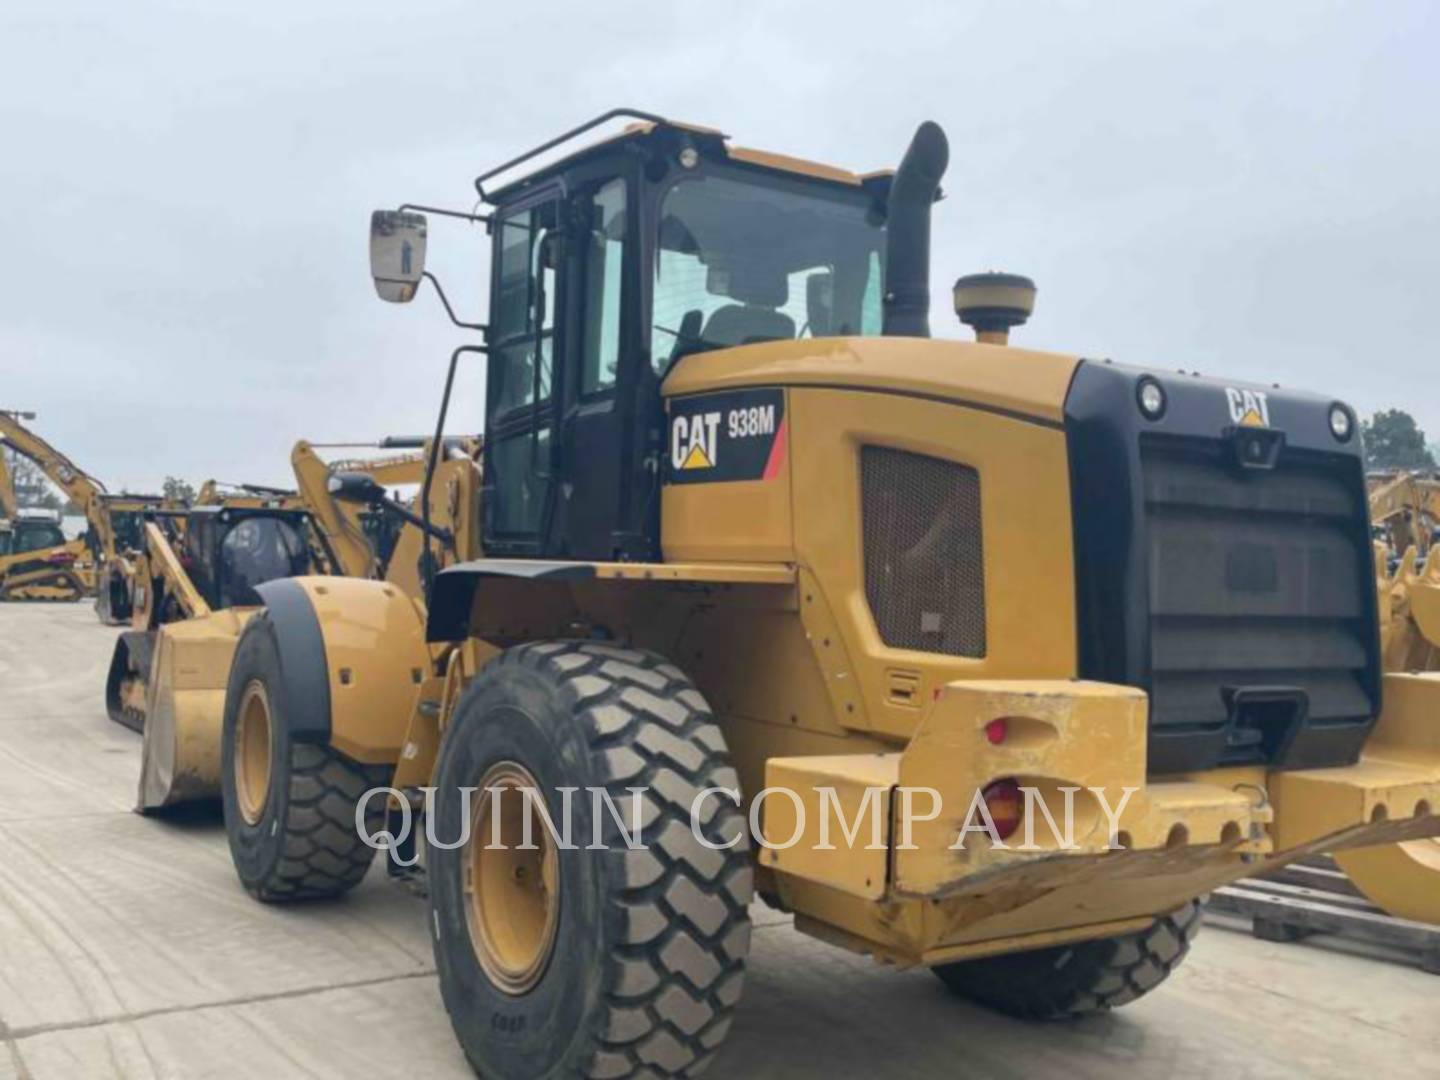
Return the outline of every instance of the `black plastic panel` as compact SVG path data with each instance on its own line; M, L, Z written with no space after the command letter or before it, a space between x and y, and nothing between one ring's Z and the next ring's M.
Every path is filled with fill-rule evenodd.
M1357 442L1340 443L1329 433L1329 400L1269 388L1242 387L1189 376L1148 373L1115 365L1085 363L1078 372L1066 406L1074 508L1082 676L1144 688L1151 696L1150 773L1167 774L1243 762L1290 768L1347 764L1357 757L1380 706L1378 635L1364 480ZM1263 400L1263 467L1245 467L1242 440L1257 430L1237 424L1235 400ZM1155 377L1166 391L1166 408L1159 420L1146 420L1137 405L1138 382Z

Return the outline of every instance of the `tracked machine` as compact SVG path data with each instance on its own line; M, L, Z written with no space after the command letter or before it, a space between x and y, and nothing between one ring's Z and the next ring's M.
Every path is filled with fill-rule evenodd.
M360 881L375 851L355 834L387 814L396 834L422 811L435 843L421 844L441 993L465 1055L485 1077L695 1075L724 1039L743 985L752 892L794 913L798 929L894 964L929 966L954 991L1020 1017L1065 1018L1123 1005L1156 987L1185 956L1207 890L1307 854L1419 839L1440 832L1440 676L1383 673L1365 483L1353 411L1329 397L1015 348L1005 338L1029 311L1030 283L1007 275L961 279L955 300L980 341L932 341L928 325L930 217L949 150L938 126L922 125L896 173L861 174L732 145L720 132L619 109L480 177L481 214L405 207L372 216L372 274L382 299L408 302L424 284L430 213L483 224L491 238L490 313L481 341L456 350L441 403L442 431L457 365L478 353L487 363L484 481L471 535L431 536L420 601L377 581L299 576L268 582L238 644L225 698L221 778L231 853L243 887L266 902L339 895ZM578 151L570 140L624 117L634 125ZM1068 838L1039 820L1044 806L1073 827Z
M145 811L218 798L221 713L232 659L241 630L260 605L258 590L274 580L301 574L380 578L402 590L415 576L418 545L405 524L416 516L389 498L382 485L410 485L419 481L425 460L419 452L385 458L327 463L303 440L291 454L298 490L210 485L203 503L182 512L151 511L144 526L145 551L137 561L131 629L118 638L106 680L106 706L111 719L145 734L137 808ZM475 470L474 440L449 442L439 472ZM336 499L331 485L346 490L347 500ZM405 443L423 448L423 440Z

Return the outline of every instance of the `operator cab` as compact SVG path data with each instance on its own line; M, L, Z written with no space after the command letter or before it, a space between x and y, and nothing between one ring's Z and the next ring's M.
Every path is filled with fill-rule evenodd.
M48 518L21 516L0 525L0 556L24 554L64 545L66 540L58 523Z
M256 587L280 578L328 573L336 563L321 533L313 525L307 512L298 510L198 507L189 510L180 555L197 589L212 609L263 605Z
M487 555L598 560L648 560L658 558L664 421L660 387L667 373L688 354L761 342L881 332L888 172L861 177L837 168L729 146L720 132L650 119L490 192L483 182L534 157L534 151L477 180L482 198L496 209L487 220L492 239L482 543ZM372 266L382 298L408 301L423 274L424 218L379 211L372 220ZM387 274L375 259L377 240L391 243L396 267ZM541 151L615 116L611 114L544 146Z

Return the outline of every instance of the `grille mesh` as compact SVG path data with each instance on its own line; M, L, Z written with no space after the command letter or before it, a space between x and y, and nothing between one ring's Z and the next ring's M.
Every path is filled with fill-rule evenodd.
M862 518L866 598L883 642L889 647L967 657L984 657L986 648L983 555L978 472L973 468L919 454L868 445L861 452Z

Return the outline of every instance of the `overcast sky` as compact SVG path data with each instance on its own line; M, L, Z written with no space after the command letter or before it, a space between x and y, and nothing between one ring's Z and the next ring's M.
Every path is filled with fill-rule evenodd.
M971 3L693 3L274 0L2 0L0 17L0 407L38 410L37 428L112 488L155 489L165 475L288 483L291 443L419 432L432 425L449 349L463 340L428 294L406 308L375 300L365 262L368 211L407 200L470 208L476 172L616 104L720 127L741 143L864 170L895 165L918 121L934 118L949 131L953 157L935 222L933 323L940 335L963 336L949 308L948 283L961 272L1003 267L1038 279L1038 313L1018 339L1030 346L1324 390L1370 410L1409 407L1433 440L1440 436L1440 365L1435 314L1440 265L1440 6L1433 3ZM483 234L437 221L431 225L431 261L462 310L481 316ZM461 386L456 431L480 426L479 383Z

